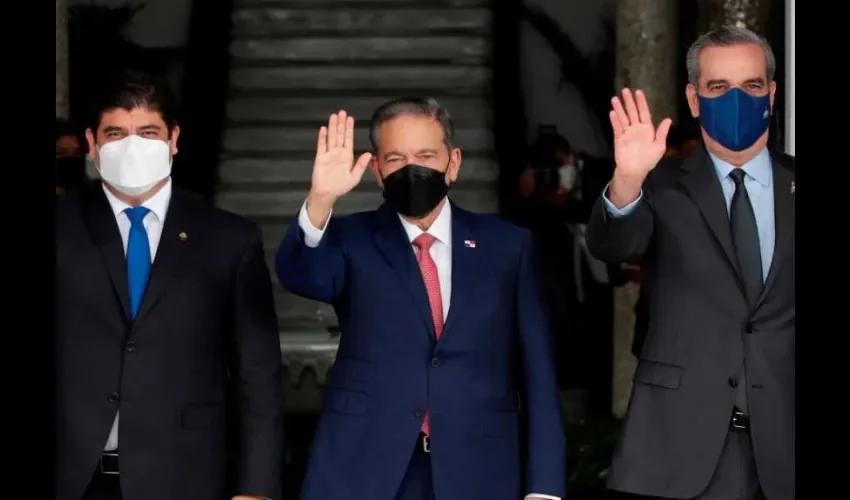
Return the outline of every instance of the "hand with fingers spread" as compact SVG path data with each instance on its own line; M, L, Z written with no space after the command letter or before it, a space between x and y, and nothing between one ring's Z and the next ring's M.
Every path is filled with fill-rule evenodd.
M640 89L633 94L630 89L624 88L622 92L622 101L616 96L612 98L612 110L609 115L614 134L614 149L616 166L609 197L613 203L619 207L626 205L638 197L642 185L646 177L662 158L666 150L666 140L672 121L666 117L657 128L653 125L651 113L645 94Z
M336 200L350 191L360 182L371 158L371 153L362 153L354 163L354 119L343 110L330 116L327 127L322 126L318 132L317 150L313 169L310 192L307 201L308 216L315 227L322 228Z
M327 127L321 127L318 134L317 150L313 168L311 193L319 196L336 199L346 194L359 183L371 157L371 153L362 153L355 164L353 147L354 139L354 118L347 115L345 111L341 111L330 116Z

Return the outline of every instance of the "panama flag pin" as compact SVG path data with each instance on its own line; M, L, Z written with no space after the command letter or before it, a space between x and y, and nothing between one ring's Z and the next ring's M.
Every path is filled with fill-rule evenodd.
M473 240L464 240L464 246L467 248L472 248L472 249L476 248L476 242Z

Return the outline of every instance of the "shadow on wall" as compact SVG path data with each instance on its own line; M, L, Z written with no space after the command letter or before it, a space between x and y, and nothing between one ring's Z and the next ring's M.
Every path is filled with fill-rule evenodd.
M93 4L77 4L68 7L69 69L69 83L71 114L75 121L84 120L92 93L97 91L99 85L107 75L127 69L139 69L168 78L175 54L175 49L154 49L142 47L127 40L123 33L145 4L131 6L127 5L115 7Z
M597 157L610 157L611 133L608 124L608 112L614 89L616 54L616 2L608 1L583 4L572 2L554 2L550 0L531 0L523 3L521 14L523 27L522 41L524 88L527 103L528 129L526 139L530 139L539 124L554 123L577 149Z
M107 7L93 4L80 4L68 7L69 82L70 116L74 122L87 124L88 107L93 93L107 74L127 68L132 62L134 46L125 40L121 33L142 6Z

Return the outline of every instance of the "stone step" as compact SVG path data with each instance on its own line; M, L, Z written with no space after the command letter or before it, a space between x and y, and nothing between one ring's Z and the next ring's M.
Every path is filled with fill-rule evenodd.
M218 206L253 219L259 224L274 287L276 310L282 332L309 332L304 352L313 353L317 338L329 339L328 330L338 325L332 306L294 296L278 284L274 272L274 255L287 228L301 206L309 186L317 131L331 112L344 108L359 119L355 142L358 152L369 148L367 124L376 106L401 94L434 96L449 109L457 125L456 140L465 152L459 183L450 194L458 204L473 211L495 213L498 207L498 167L493 154L492 120L491 23L491 0L235 0L230 86L223 152L220 160ZM334 211L339 214L375 209L383 199L370 172L356 190L340 200ZM312 404L321 401L309 389ZM293 358L300 363L304 356L299 354Z
M233 157L221 159L219 170L219 177L224 185L229 186L234 184L251 183L295 183L308 186L311 179L313 158L267 158ZM458 183L475 182L497 182L499 177L498 164L495 159L487 157L465 157L462 163ZM367 175L363 183L372 181L371 175Z
M304 152L313 155L315 151L318 127L301 127L297 128L287 127L273 127L230 127L225 130L223 142L223 148L226 153L249 152ZM493 135L490 129L455 129L455 143L464 150L470 152L487 152L493 150ZM364 126L355 128L355 151L366 151L371 148L366 124L361 121Z
M217 205L226 210L248 217L294 217L306 198L306 190L276 189L272 186L265 186L270 190L260 191L220 191L217 196ZM451 192L452 199L466 209L481 213L498 213L498 199L497 184L469 184L458 184ZM335 212L339 214L358 212L375 209L382 201L382 195L375 184L370 187L359 188L340 199L335 206Z
M327 122L329 115L338 110L343 109L358 120L368 120L377 107L395 97L386 96L352 97L255 97L245 96L232 98L227 105L227 116L229 121L256 123L268 122L301 124L305 123L314 124L318 127ZM437 100L450 112L456 127L475 128L486 128L492 124L492 107L489 100L478 96L467 98L446 98Z
M351 65L270 67L235 67L230 72L230 86L236 94L259 91L285 93L300 92L331 92L333 96L350 95L367 92L373 95L383 96L390 92L395 95L406 92L446 95L470 95L483 98L492 93L492 71L486 66L421 66L405 65L395 66L363 66Z
M401 4L395 8L385 9L363 8L334 9L294 8L241 9L234 12L233 19L233 31L234 39L269 37L291 38L297 36L333 35L337 36L362 34L372 36L405 35L477 34L486 36L490 34L492 11L488 8L456 8L452 9L438 8L422 8Z
M307 37L288 39L246 40L234 40L229 47L234 64L249 63L275 63L332 62L336 64L350 62L379 62L383 64L394 62L405 64L416 62L463 64L484 64L491 60L490 42L487 38L474 36L382 37Z

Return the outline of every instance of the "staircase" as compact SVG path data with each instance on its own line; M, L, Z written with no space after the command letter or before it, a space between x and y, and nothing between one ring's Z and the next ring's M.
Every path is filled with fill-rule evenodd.
M458 184L450 193L454 201L473 211L496 213L497 205L497 172L491 128L490 9L487 0L237 0L234 15L234 37L231 47L231 84L217 202L220 207L243 215L261 224L269 265L273 270L273 255L287 227L299 210L309 187L317 131L332 112L344 108L358 120L354 146L358 153L369 148L368 121L374 109L386 100L403 95L425 95L435 97L448 108L456 123L456 140L465 153ZM296 297L276 286L276 303L283 344L311 344L310 338L328 340L337 323L332 307ZM359 187L338 202L335 214L374 209L382 200L373 176L367 173Z

